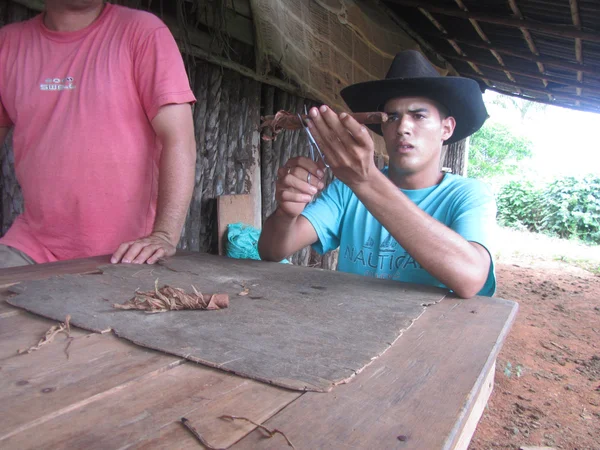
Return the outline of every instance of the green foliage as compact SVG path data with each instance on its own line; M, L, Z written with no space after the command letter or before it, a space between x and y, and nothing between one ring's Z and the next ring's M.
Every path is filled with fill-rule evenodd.
M558 180L547 187L544 197L546 213L543 223L544 228L552 234L562 237L574 237L586 242L600 243L600 177L589 175L582 178L566 177Z
M469 152L468 173L471 178L488 178L500 175L514 174L517 169L517 162L532 156L532 143L528 138L517 135L507 126L501 123L487 122L480 130L471 137Z
M497 196L498 216L498 221L500 225L506 226L518 229L524 229L537 232L541 230L541 226L544 218L543 213L543 191L537 187L530 181L512 181L504 185Z
M543 186L538 187L528 181L512 181L503 186L498 195L498 221L502 225L544 233L565 238L573 238L588 243L600 244L600 176L588 175L584 177L565 177Z

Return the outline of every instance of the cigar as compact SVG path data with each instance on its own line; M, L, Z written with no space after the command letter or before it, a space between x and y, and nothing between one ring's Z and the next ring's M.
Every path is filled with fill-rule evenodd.
M262 135L263 140L274 140L279 133L285 130L296 130L301 129L303 125L297 115L280 109L275 115L261 117L262 122L260 128L263 130ZM360 124L380 124L388 121L388 115L383 112L362 112L358 113L347 113L351 116ZM310 117L305 114L301 115L303 121Z

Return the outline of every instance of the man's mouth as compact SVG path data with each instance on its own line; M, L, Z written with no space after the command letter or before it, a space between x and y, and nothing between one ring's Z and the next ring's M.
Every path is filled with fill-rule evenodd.
M397 146L397 150L401 153L406 153L412 151L414 148L414 146L410 144L406 143L401 143Z

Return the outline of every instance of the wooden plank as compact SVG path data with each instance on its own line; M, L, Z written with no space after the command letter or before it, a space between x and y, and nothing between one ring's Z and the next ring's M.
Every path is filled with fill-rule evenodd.
M0 396L0 416L4 418L0 423L0 447L3 447L2 440L20 432L29 434L28 430L56 417L95 401L114 392L118 392L136 383L146 383L151 378L182 363L183 359L140 348L109 335L92 334L88 335L76 331L68 349L69 358L65 352L66 337L57 337L55 341L30 354L14 356L1 361Z
M184 415L210 444L225 448L233 444L238 440L252 431L256 427L245 421L226 422L218 418L224 414L245 417L257 423L263 423L301 395L300 393L272 387L259 383L249 381L217 401L210 402L205 408L199 408ZM198 449L198 443L194 437L178 423L171 423L153 435L136 443L133 447L146 450L176 448L180 450L187 449L193 450Z
M256 226L255 205L255 199L250 194L240 194L236 195L222 195L217 198L217 215L218 237L218 245L219 255L225 255L225 243L227 227L230 224L240 222L247 224L251 226Z
M23 281L43 279L58 275L78 273L92 273L97 272L97 267L106 264L110 263L110 255L104 255L95 257L41 264L3 269L0 269L0 286Z
M20 314L22 311L6 303L5 299L14 296L15 294L8 291L8 289L0 287L0 318L3 318L18 314Z
M124 388L116 389L97 399L90 399L85 404L72 406L71 410L36 426L35 433L25 430L0 440L0 447L26 449L70 447L90 449L125 448L133 443L146 449L145 441L155 447L179 448L191 446L190 436L186 431L174 428L182 416L188 418L201 433L216 446L225 447L243 437L249 430L247 426L216 419L223 414L234 414L239 411L255 418L268 417L296 398L298 394L193 365L188 363Z
M101 273L98 267L109 264L111 255L102 255L93 257L48 263L0 269L0 288L12 285L23 281L38 280L69 274L97 274ZM193 255L194 252L178 250L176 256L184 256Z
M367 368L351 383L337 387L333 392L326 394L307 393L265 424L283 431L298 448L425 448L455 448L482 391L484 377L489 373L516 314L517 303L495 298L476 298L471 300L447 299L429 308L423 315L390 350ZM272 440L265 440L257 430L232 448L273 448L280 447ZM397 436L404 436L405 440L400 442Z
M10 315L0 318L0 364L2 364L2 360L15 356L20 349L25 350L32 346L37 344L39 341L51 327L57 324L57 320L49 320L22 311L20 314ZM66 336L61 334L55 338L55 342L47 345L50 346L56 345L63 349ZM82 336L88 334L74 328L71 335L76 336Z
M487 375L484 377L481 388L474 403L472 403L472 409L468 414L468 418L458 438L452 448L455 450L467 450L478 423L482 415L493 390L496 363L495 361L488 371Z

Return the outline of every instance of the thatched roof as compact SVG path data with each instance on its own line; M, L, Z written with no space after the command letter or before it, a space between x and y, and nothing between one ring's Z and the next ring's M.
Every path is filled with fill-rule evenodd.
M385 4L423 38L431 48L452 65L460 75L476 79L484 89L490 89L505 94L549 104L587 111L600 112L600 3L596 0L384 0Z

